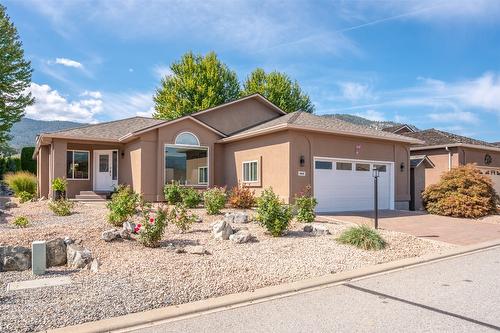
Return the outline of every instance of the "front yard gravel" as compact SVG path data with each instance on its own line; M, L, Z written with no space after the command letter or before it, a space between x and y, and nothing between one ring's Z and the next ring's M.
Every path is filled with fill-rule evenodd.
M195 223L191 231L183 234L179 233L174 226L169 226L160 248L146 248L134 241L116 241L108 244L100 239L101 232L111 227L105 221L106 210L104 204L78 204L75 208L76 213L67 217L56 217L48 210L46 201L23 204L18 208L8 209L5 223L0 223L0 244L29 246L32 241L68 236L81 241L83 246L90 249L101 264L98 274L85 270L71 270L67 268L52 268L45 277L67 275L74 281L71 285L12 292L6 292L6 286L9 282L34 279L30 271L0 273L0 332L30 332L70 325L171 305L179 304L324 275L358 268L363 266L445 251L453 247L448 244L416 238L405 234L381 230L381 234L389 244L385 250L373 252L360 250L346 245L339 245L334 239L350 225L334 222L324 222L332 235L314 236L302 231L303 224L295 223L285 237L275 238L267 235L259 225L252 223L232 226L237 227L247 227L256 238L254 242L239 244L229 241L217 241L212 238L210 224L222 216L206 216L203 209L193 210L204 219L202 223ZM202 245L211 253L207 255L175 253L172 246L183 247L190 245ZM20 215L27 216L32 223L31 227L24 229L15 229L8 222Z

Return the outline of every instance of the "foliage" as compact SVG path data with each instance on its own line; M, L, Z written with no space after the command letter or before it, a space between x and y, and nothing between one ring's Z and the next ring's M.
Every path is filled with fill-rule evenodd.
M433 214L456 217L476 218L495 213L497 209L496 207L499 202L499 198L492 185L491 178L483 174L472 164L455 168L443 174L439 183L430 186L422 193L423 202L424 206L429 213Z
M18 199L19 197L20 203L24 203L33 200L34 196L34 194L24 191L22 191L18 193L17 195Z
M292 218L291 208L283 203L278 196L278 195L273 192L272 188L268 188L263 191L261 195L257 200L257 221L269 231L273 237L277 237L282 235L284 231L288 229L289 224Z
M244 186L235 186L231 191L228 199L229 203L232 207L242 209L246 209L250 208L255 205L256 200L255 197L255 192Z
M226 192L225 188L221 187L212 187L204 192L204 205L208 215L215 215L220 213L220 210L224 208L226 201Z
M66 199L60 199L58 200L53 200L49 201L48 205L51 211L55 214L59 216L66 216L71 215L71 210L72 210L74 206L73 202L70 201Z
M315 211L317 204L317 199L311 196L311 187L307 186L305 191L300 193L295 196L295 204L297 211L297 221L304 223L310 223L314 221L316 216Z
M7 143L10 137L9 132L13 124L17 122L22 118L25 108L34 103L34 99L29 91L32 71L30 62L24 59L24 53L20 39L17 30L6 13L6 8L0 4L0 143Z
M339 243L344 244L352 245L365 250L379 250L383 249L387 245L386 241L382 238L376 230L366 226L362 225L357 227L352 227L347 230L343 232L337 240Z
M202 197L200 193L196 190L190 187L184 187L186 188L182 188L181 193L182 203L188 208L196 208L202 201Z
M154 211L147 209L142 212L143 214L144 222L138 225L138 227L135 231L139 233L137 240L142 244L147 247L158 247L160 241L163 236L166 226L167 226L168 208L161 206Z
M57 177L52 180L51 187L53 191L55 191L66 192L67 186L67 180L61 177Z
M167 203L175 205L176 204L182 202L182 188L178 182L173 181L173 182L164 186L164 191L165 199Z
M195 221L196 217L194 214L188 214L187 210L185 205L181 204L176 204L169 214L169 222L175 224L178 229L183 233L190 229L192 225Z
M20 163L20 159L17 157L8 156L10 157L0 157L0 177L2 177L7 173L11 172L12 173L17 171L21 171Z
M314 111L314 107L308 95L302 91L297 81L293 81L287 74L275 71L267 73L261 68L257 68L249 75L243 85L242 95L244 96L259 93L286 112L302 111L311 113Z
M34 174L36 174L37 170L37 164L36 160L33 159L33 155L35 150L35 147L23 147L21 151L21 169L24 171L28 171Z
M4 180L11 190L17 195L21 192L27 192L31 194L35 195L37 190L37 180L36 176L29 172L25 171L20 171L15 173L9 173L4 176Z
M211 52L205 55L195 55L191 51L182 56L180 60L170 65L171 74L164 77L154 96L155 108L154 118L170 120L181 117L192 113L201 110L216 106L239 98L240 89L238 79L236 73L228 68L225 64L220 61L215 53Z
M115 226L121 226L125 221L136 213L141 202L141 196L133 191L131 187L127 185L119 185L115 193L112 194L111 200L107 205L108 210L109 208L108 221L109 223Z
M1 144L0 142L0 157L9 157L17 153L16 149L10 146L10 144L6 142L2 142ZM14 129L11 129L11 134L13 130ZM1 176L1 172L0 174Z
M11 223L14 225L19 228L26 228L29 224L29 219L23 216L19 216L15 218L15 220Z

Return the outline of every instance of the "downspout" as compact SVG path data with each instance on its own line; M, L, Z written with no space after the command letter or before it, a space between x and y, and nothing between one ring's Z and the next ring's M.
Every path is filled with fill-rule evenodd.
M452 166L452 153L448 146L446 146L445 149L448 153L448 171L450 171Z

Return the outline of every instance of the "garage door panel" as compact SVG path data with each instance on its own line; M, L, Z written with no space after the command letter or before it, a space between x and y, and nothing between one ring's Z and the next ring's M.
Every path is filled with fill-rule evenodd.
M366 170L366 164L370 164L370 169L375 165L386 165L386 172L381 172L379 179L379 205L380 209L390 209L391 191L391 176L392 172L391 165L381 162L363 162L351 160L317 159L315 165L322 169L315 169L314 178L314 188L315 196L318 201L317 212L324 212L366 210L373 209L374 194L373 191L373 177L371 171L356 171L356 169L362 170ZM352 163L352 170L339 170L334 166L338 163ZM332 169L326 169L328 162L332 162ZM356 163L365 164L356 168Z

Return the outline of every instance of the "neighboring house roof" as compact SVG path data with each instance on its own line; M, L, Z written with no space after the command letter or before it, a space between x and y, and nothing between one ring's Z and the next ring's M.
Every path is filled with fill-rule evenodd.
M427 168L434 168L435 165L434 164L427 156L428 155L412 155L414 156L410 156L410 166L413 168L415 168L421 165L422 163Z
M493 143L492 144L498 147L500 147L500 142L495 142Z
M401 133L407 133L416 132L417 130L417 128L415 126L407 124L399 124L397 125L383 128L382 131L394 133L398 134Z
M427 129L429 130L424 130L413 133L404 133L404 135L413 138L423 141L423 143L411 148L413 150L419 150L433 148L447 147L462 146L466 146L485 149L491 149L496 150L500 148L491 143L447 132L435 129Z
M271 120L245 130L239 132L221 141L231 141L251 136L253 136L287 128L293 128L301 130L308 130L355 136L375 138L380 139L413 143L423 143L419 140L410 138L404 136L378 130L365 126L353 124L339 119L314 115L306 112L298 111Z

